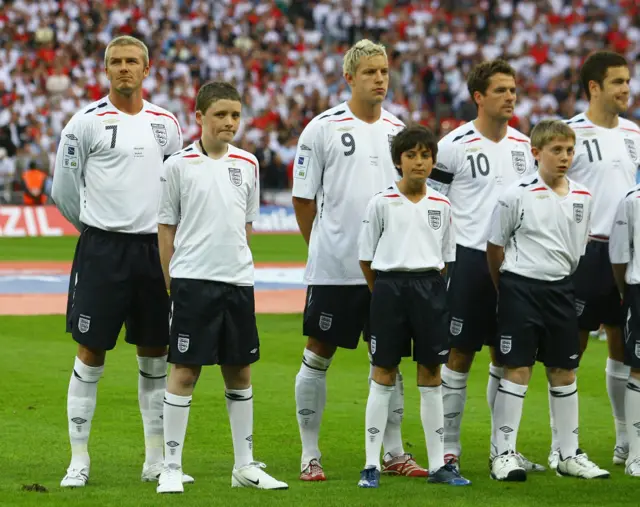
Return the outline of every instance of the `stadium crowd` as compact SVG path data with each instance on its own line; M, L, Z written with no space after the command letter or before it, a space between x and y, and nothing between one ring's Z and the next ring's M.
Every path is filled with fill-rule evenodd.
M571 117L588 106L578 83L578 69L589 51L608 48L625 55L631 64L631 106L628 117L640 124L640 7L635 0L432 0L428 1L342 0L107 0L92 2L87 0L0 0L0 202L8 199L24 171L32 167L50 173L61 130L75 111L107 94L108 86L103 63L104 49L111 38L123 33L139 37L150 47L151 75L143 82L146 99L175 113L182 126L186 143L198 138L200 131L193 114L196 90L207 80L222 79L234 82L243 94L243 124L234 144L256 155L261 164L262 188L289 189L298 136L311 117L347 98L349 90L343 78L341 62L345 49L362 36L383 42L390 56L391 76L386 108L402 120L420 122L442 136L477 113L466 88L465 77L472 65L482 60L504 56L518 72L518 101L512 125L526 134L542 117Z

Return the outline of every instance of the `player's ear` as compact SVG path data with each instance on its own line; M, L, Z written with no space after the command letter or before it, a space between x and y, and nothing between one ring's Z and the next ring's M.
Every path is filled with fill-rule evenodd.
M199 110L197 110L196 113L196 123L201 126L203 125L203 120L202 122L203 117L203 113Z
M345 72L344 77L347 83L350 87L352 87L354 82L354 77L350 74Z
M536 147L531 146L531 152L535 160L538 161L540 160L541 150Z

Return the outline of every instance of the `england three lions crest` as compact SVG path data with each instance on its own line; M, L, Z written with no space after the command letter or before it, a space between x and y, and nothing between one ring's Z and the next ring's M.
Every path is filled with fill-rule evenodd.
M584 205L581 203L574 203L573 205L573 209L574 219L576 223L581 223L583 219L584 215Z
M521 151L512 151L512 164L514 169L517 173L521 175L526 172L526 161L525 152Z
M229 175L230 181L236 186L241 186L243 181L241 169L239 168L233 167L229 167L228 172L229 170Z
M437 210L428 210L428 222L431 228L435 230L436 230L440 229L441 225L441 211Z
M625 146L630 157L633 162L636 163L640 162L638 158L638 154L637 149L635 143L632 139L625 139L624 142L625 142Z
M151 123L152 130L154 135L154 137L160 146L166 146L168 142L168 136L166 126L162 124Z

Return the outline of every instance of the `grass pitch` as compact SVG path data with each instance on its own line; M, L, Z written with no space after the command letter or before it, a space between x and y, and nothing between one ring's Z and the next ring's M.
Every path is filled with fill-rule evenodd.
M592 341L579 371L581 422L581 444L593 460L613 473L609 481L585 481L557 477L551 472L530 475L526 483L512 484L491 482L487 466L489 443L489 413L485 399L488 358L485 352L478 355L469 382L468 402L463 424L463 474L474 482L469 489L430 485L419 479L383 477L379 490L360 490L356 485L364 460L364 415L368 391L366 347L353 351L339 351L328 373L328 400L320 439L328 482L310 485L298 481L300 449L294 402L294 380L300 364L303 342L300 315L259 315L262 357L253 370L255 413L255 458L268 463L268 472L290 484L290 490L274 492L231 489L232 447L220 373L216 367L205 368L194 395L184 457L185 470L197 479L181 496L157 496L154 484L139 482L144 455L142 425L137 402L137 367L134 348L122 342L107 357L105 373L98 387L98 402L89 446L92 458L91 483L84 489L64 490L58 486L69 460L66 414L66 394L76 346L65 332L63 316L0 317L0 384L4 400L0 407L0 432L4 441L0 471L0 506L181 506L244 505L365 506L417 505L457 507L500 506L638 506L640 497L638 480L624 476L622 468L610 466L614 441L613 423L605 388L604 367L607 349L602 342ZM538 463L546 463L549 441L546 383L541 367L536 369L527 395L519 441L520 450ZM0 240L0 260L71 260L75 239ZM419 418L419 398L415 382L415 366L405 359L404 365L406 406L403 433L406 451L413 453L420 464L427 465L424 437ZM304 244L298 236L258 236L254 242L256 262L281 261L304 261ZM47 487L47 492L25 492L21 487L35 483Z

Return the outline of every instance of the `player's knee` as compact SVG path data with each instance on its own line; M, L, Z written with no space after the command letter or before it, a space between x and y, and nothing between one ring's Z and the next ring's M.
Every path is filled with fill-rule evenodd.
M561 368L547 368L547 376L549 383L552 387L557 387L568 386L574 383L576 379L575 372L572 370Z
M91 364L87 364L81 357L77 356L74 363L74 371L73 373L74 377L82 382L89 384L97 383L103 374L104 366L100 365L96 366Z
M198 379L201 368L200 366L184 365L172 365L171 372L169 378L169 383L170 387L178 388L182 390L189 389L193 389Z
M498 368L502 368L502 364L497 354L497 351L495 347L491 346L490 349L490 353L491 361L492 365Z
M308 337L307 345L306 350L310 351L314 354L323 358L331 360L335 353L337 348L336 345L318 340L312 337Z
M318 378L325 377L328 369L332 361L332 358L327 358L317 354L308 349L304 349L301 369L299 374L305 377Z
M80 344L78 346L77 358L78 357L82 363L88 366L95 367L103 366L105 362L106 351L97 349L92 349Z
M418 386L435 387L440 386L442 382L441 375L441 365L426 365L418 364Z
M374 366L372 374L372 380L381 385L389 386L393 386L396 382L396 378L397 366L387 367Z
M476 352L452 348L450 351L449 359L447 365L449 369L459 373L468 373L470 370Z
M226 389L246 389L251 386L251 369L249 365L238 366L234 365L222 365L221 369L225 384Z
M513 383L521 385L528 385L530 379L531 373L531 368L528 366L524 366L522 367L505 367L504 372L504 379Z
M137 360L138 360L139 370L141 376L151 380L162 379L167 376L167 361L166 356L156 357L142 356L138 355Z

